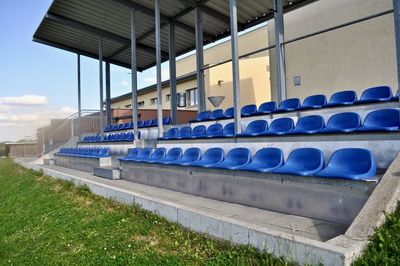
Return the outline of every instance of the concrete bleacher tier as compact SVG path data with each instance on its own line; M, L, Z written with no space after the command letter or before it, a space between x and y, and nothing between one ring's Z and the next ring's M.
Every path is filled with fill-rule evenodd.
M54 154L54 164L56 165L78 170L86 172L93 172L94 167L108 167L112 165L112 159L109 153L109 148L107 147L100 148L61 148L58 152Z

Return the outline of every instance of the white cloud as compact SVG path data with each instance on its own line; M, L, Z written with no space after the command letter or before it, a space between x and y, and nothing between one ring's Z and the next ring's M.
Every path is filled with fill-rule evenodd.
M77 110L69 106L65 106L61 108L61 112L62 112L69 115L73 114L77 112Z
M7 97L0 97L0 103L6 105L11 105L24 106L29 105L27 106L34 105L46 105L48 101L46 96L32 95L23 95L25 96Z
M121 81L121 85L125 87L129 87L129 82L128 81L124 79L124 80Z
M149 84L147 85L151 85L156 83L157 81L156 76L156 72L154 71L151 75L151 76L144 77L143 81ZM168 80L169 78L169 70L167 69L161 71L162 81Z

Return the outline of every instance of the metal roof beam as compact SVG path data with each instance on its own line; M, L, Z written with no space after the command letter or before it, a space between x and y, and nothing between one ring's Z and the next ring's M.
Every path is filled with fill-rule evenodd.
M98 35L103 37L126 45L130 48L130 39L124 37L89 25L58 15L48 12L45 17L50 20L70 27L79 30ZM150 54L155 54L155 48L147 45L138 43L137 48L142 50ZM162 57L168 58L168 53L162 51Z

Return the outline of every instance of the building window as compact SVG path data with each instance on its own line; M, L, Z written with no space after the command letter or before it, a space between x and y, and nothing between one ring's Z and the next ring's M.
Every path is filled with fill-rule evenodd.
M127 104L129 105L125 105L125 108L131 108L131 104Z
M144 106L144 101L141 101L137 103L138 108L140 108Z
M153 105L157 104L157 98L151 98L150 100L150 104Z
M166 102L170 102L171 98L170 100L171 96L172 95L168 94L166 96Z
M187 104L189 107L192 106L197 106L198 104L198 97L197 99L198 93L198 89L196 88L194 88L186 91L187 95Z

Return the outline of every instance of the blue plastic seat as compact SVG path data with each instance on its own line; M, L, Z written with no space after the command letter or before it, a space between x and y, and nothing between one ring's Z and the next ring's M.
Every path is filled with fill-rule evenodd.
M127 132L125 135L125 140L128 141L133 141L134 139L134 133L132 132Z
M172 148L167 152L166 156L161 159L152 161L149 162L151 163L168 164L168 163L179 160L182 156L182 149L177 147L173 148Z
M118 130L119 125L118 124L114 124L112 127L111 131L115 131Z
M163 120L163 125L169 125L171 123L171 119L168 115L168 117L164 117Z
M130 149L127 156L125 157L120 158L118 159L122 161L126 161L135 160L137 158L141 151L141 149L139 148L132 148L134 149Z
M192 130L190 126L184 126L186 127L182 127L179 131L179 133L176 138L178 139L189 138L190 138Z
M318 115L310 115L308 116L300 117L294 129L289 132L291 134L313 134L318 133L325 128L325 123L323 117Z
M104 132L107 132L111 130L112 128L112 124L109 124L109 126L108 124L104 130Z
M206 136L206 126L204 125L198 125L200 126L195 126L192 130L190 137L191 138L201 138Z
M151 154L149 158L147 159L142 159L141 162L147 162L149 163L158 161L162 159L166 156L166 149L164 148L156 148Z
M400 111L396 109L382 109L378 110L372 111L367 114L362 127L358 128L357 131L374 132L372 131L398 131L399 127Z
M118 126L117 130L123 130L125 125L124 123L120 123L122 124L118 124Z
M107 147L103 148L102 148L98 157L109 157L109 148Z
M358 102L359 103L364 103L381 102L390 101L393 97L391 88L388 86L376 86L378 87L374 87L366 89L363 93Z
M208 127L206 131L206 136L204 137L210 138L222 136L223 132L223 126L221 124L217 123L218 124L213 124Z
M141 149L138 155L134 158L130 158L131 161L139 162L144 161L149 159L151 154L153 150L152 148L147 148L149 147Z
M250 105L246 105L241 108L241 116L246 117L254 115L257 113L257 106L254 104L248 104Z
M201 152L199 148L190 148L186 150L185 151L181 158L175 161L166 162L165 164L184 165L189 165L197 161L201 158Z
M397 94L396 92L395 96L393 96L392 101L399 101L400 91L400 90L397 90Z
M235 134L235 129L234 122L229 122L231 123L226 124L223 129L223 132L222 136L225 137L233 137Z
M145 121L138 121L138 127L140 128L144 127Z
M347 91L342 91L334 93L331 97L329 103L324 106L328 107L339 106L353 105L357 100L357 95L355 91L349 90Z
M314 175L321 171L324 166L324 159L322 151L318 149L312 148L300 148L291 152L286 162L283 166L272 171L273 173L290 174L296 175L307 176Z
M240 134L238 136L246 137L253 136L258 136L266 133L268 129L268 124L266 120L257 120L250 122L245 130Z
M300 100L297 98L290 98L285 100L280 103L278 109L275 111L280 112L285 112L294 111L300 107Z
M159 139L165 139L163 140L172 139L176 138L179 132L179 129L177 128L171 128L166 132L164 132L163 137Z
M130 122L126 122L128 123L124 123L124 128L125 130L130 128Z
M277 110L277 106L276 102L272 101L270 102L266 102L261 104L258 109L258 113L261 114L269 114Z
M327 100L325 95L319 94L321 95L313 95L308 97L304 100L302 106L298 109L302 110L309 109L316 109L321 108L327 104Z
M272 121L267 132L266 131L265 135L282 135L286 134L291 131L294 127L294 123L293 119L285 117L281 118L278 118Z
M335 114L329 118L325 128L321 130L321 133L326 133L347 132L352 132L358 129L361 125L361 119L358 113L352 112L343 112L345 113L341 113Z
M226 157L225 160L220 163L211 166L212 168L229 169L236 169L248 164L251 160L251 153L249 149L247 148L234 148L228 152Z
M233 118L234 116L234 107L229 107L231 108L226 109L224 113L224 118Z
M224 160L224 153L223 149L219 148L211 148L207 150L206 150L201 159L197 161L193 162L187 165L193 166L200 167L212 167L212 166L221 162Z
M376 170L377 166L373 154L369 150L357 148L347 148L345 149L341 149L334 152L331 157L326 168L319 172L316 176L324 177L337 178L341 178L355 180L370 180L374 178L376 174Z
M152 121L151 119L150 126L153 127L158 126L158 120L157 119L153 119Z
M197 117L193 120L189 122L197 122L206 121L210 119L210 111L206 111L198 113Z
M224 113L222 109L217 109L213 111L212 111L210 115L210 120L215 120L224 118Z
M238 170L254 171L259 172L270 172L275 169L282 166L284 162L284 158L282 150L281 150L277 148L263 148L259 150L258 150L255 155L252 161L248 164L242 167L238 168Z
M143 124L143 127L150 127L152 123L152 120L145 120Z

